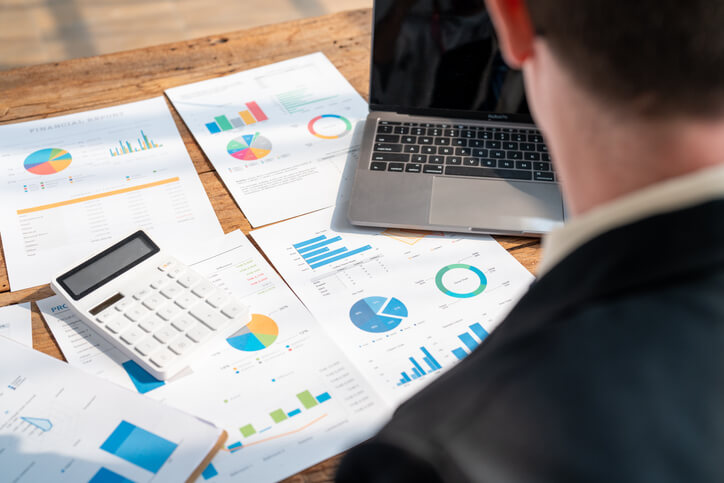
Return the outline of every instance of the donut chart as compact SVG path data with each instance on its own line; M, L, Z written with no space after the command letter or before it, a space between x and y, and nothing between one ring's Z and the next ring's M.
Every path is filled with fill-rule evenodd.
M279 331L278 326L275 321L265 315L257 314L252 314L252 318L249 323L231 336L226 339L229 344L234 348L240 351L251 352L262 350L273 344L279 335Z
M351 132L352 126L351 122L346 118L342 116L334 114L325 114L316 117L309 121L307 128L311 134L319 138L328 140L340 138Z
M231 140L227 145L227 152L234 158L245 161L251 161L261 159L267 156L272 151L272 145L270 141L257 132L254 134L242 135Z
M72 155L67 151L60 148L46 148L34 152L25 159L23 165L25 170L36 175L46 175L58 173L69 167L72 161Z
M484 273L476 267L466 264L452 264L446 266L439 270L435 278L436 285L439 290L449 296L456 298L470 298L478 295L484 291L487 286L487 279ZM452 271L454 276L452 282L457 285L465 285L469 287L478 286L466 292L459 292L451 290L445 283L445 275ZM469 280L469 274L465 272L470 272L476 276L477 281L473 281Z

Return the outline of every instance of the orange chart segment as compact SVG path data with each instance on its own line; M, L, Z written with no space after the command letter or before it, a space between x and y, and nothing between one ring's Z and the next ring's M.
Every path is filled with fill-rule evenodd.
M245 326L228 338L227 342L235 349L246 352L252 352L262 350L273 344L279 335L279 328L275 321L265 315L257 314L252 314L252 320Z

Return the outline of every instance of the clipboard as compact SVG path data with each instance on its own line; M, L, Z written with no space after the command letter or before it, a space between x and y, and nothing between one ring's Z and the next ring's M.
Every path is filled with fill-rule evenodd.
M195 469L186 481L186 483L192 483L196 481L211 462L220 449L222 448L228 437L228 433L223 429L218 440L212 449L202 461L199 466Z

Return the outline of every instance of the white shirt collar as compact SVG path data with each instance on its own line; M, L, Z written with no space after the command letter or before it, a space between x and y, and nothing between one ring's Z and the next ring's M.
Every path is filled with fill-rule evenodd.
M655 215L693 206L718 198L724 198L724 164L658 183L595 208L584 214L571 220L562 227L554 230L544 238L542 259L538 269L538 277L542 276L563 259L579 247L596 237L615 228ZM714 224L720 220L711 220Z

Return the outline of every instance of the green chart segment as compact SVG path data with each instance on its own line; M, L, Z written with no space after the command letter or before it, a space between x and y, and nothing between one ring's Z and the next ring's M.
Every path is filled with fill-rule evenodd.
M469 298L474 297L482 293L487 288L487 279L484 273L476 267L466 264L452 264L446 266L439 270L435 278L436 285L439 290L449 296L456 298ZM462 275L455 281L455 284L467 282L471 274L477 279L477 287L472 290L465 292L454 290L450 287L445 285L444 280L445 275L452 271L463 271ZM470 274L464 272L472 272Z

